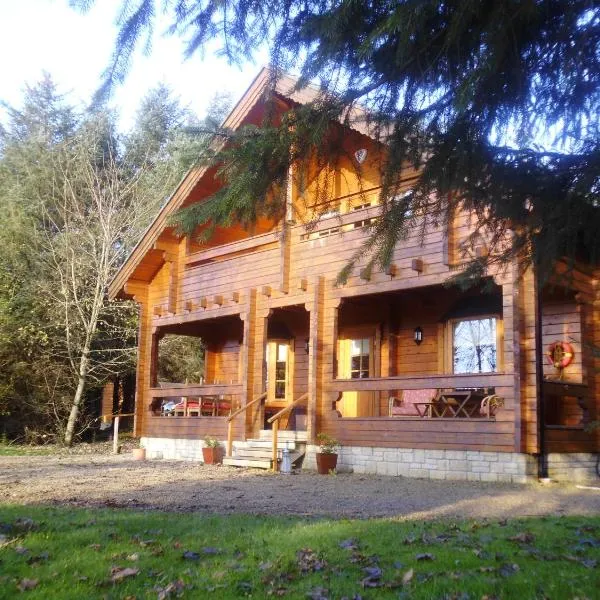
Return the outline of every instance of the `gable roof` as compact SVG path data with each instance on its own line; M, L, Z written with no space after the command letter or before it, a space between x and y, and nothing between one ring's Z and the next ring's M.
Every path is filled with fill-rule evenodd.
M110 283L108 289L109 298L113 299L123 291L125 285L148 252L152 250L159 237L167 225L169 217L179 209L208 171L209 166L193 166L184 176L173 193L165 203ZM223 128L235 130L240 127L251 111L261 100L269 88L274 73L267 67L263 67L222 124ZM305 104L315 100L321 92L317 87L309 85L297 90L297 78L284 74L277 77L273 91L277 94L299 104ZM368 136L365 119L357 118L356 124L353 129ZM365 114L358 109L353 109L353 116L358 117Z

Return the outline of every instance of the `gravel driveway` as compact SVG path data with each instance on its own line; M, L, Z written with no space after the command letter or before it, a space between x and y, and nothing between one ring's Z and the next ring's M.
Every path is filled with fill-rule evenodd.
M119 507L215 513L244 512L254 514L273 514L348 517L395 517L403 519L449 517L495 518L552 514L600 514L600 481L596 489L584 489L554 484L544 486L536 484L525 485L435 481L352 474L321 476L309 472L293 475L277 475L262 471L210 466L180 461L133 462L130 453L118 456L34 456L0 457L0 513L2 504L50 504L95 507Z

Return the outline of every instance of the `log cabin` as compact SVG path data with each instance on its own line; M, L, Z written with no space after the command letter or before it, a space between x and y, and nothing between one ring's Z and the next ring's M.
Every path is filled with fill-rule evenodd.
M464 242L473 230L472 215L462 213L424 228L419 226L428 215L416 215L413 231L395 247L390 266L382 271L357 268L343 285L336 283L341 269L363 245L379 212L379 151L361 126L345 131L346 157L325 174L301 166L309 175L289 178L287 196L294 213L281 222L261 218L249 232L238 226L216 229L208 241L178 236L169 218L178 210L211 196L220 184L214 168L198 166L190 170L145 233L110 285L110 297L136 300L140 313L135 430L150 458L199 459L206 435L223 440L227 464L276 468L283 444L303 468L314 468L317 434L326 433L340 440L338 468L356 472L444 479L523 482L538 475L540 466L555 479L585 480L595 478L600 432L587 426L600 417L598 359L593 350L600 347L598 271L586 264L567 267L558 263L555 281L539 286L532 270L519 271L516 264L489 270L480 287L466 291L445 285L467 259ZM267 100L268 71L263 69L223 124L233 130L247 123L260 124L268 100L283 112L314 97L314 89L295 90L293 79L283 76ZM194 382L163 382L158 376L161 340L170 335L201 337L204 350L204 371ZM330 191L326 207L315 220L316 186L326 175ZM362 161L360 182L351 163L352 159ZM483 239L475 254L487 252ZM407 191L415 176L406 175Z

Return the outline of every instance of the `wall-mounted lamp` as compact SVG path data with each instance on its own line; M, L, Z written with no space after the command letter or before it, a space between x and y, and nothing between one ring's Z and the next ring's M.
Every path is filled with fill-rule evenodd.
M415 328L414 333L414 342L418 345L420 345L423 340L423 332L422 328L419 326Z
M305 353L308 354L309 354L310 350L310 340L308 337L305 342Z

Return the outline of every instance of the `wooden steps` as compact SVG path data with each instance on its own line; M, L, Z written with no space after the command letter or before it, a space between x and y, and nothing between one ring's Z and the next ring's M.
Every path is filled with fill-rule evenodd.
M272 432L269 430L261 430L259 439L250 439L245 442L238 443L234 449L232 457L226 457L222 460L224 465L241 467L271 469L272 467ZM306 440L306 431L280 431L278 434L278 451L280 457L284 448L289 449L292 464L300 460L305 454Z

